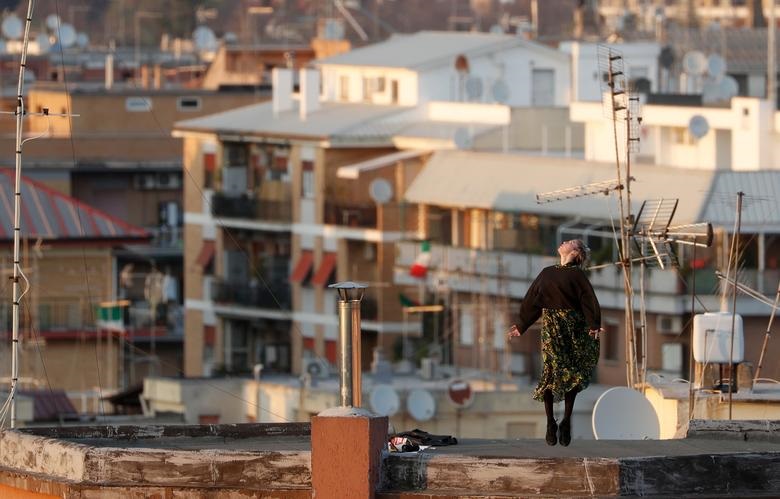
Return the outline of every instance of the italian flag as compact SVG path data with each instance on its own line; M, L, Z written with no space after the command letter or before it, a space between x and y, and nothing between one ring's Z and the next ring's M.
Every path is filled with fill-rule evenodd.
M417 256L409 271L410 275L416 278L424 278L426 277L431 260L430 243L429 241L423 241L421 245L421 251Z

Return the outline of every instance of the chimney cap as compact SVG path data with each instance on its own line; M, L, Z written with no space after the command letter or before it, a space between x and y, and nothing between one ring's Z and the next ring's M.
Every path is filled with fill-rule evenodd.
M368 288L368 284L351 281L343 281L329 285L328 287L336 289L341 300L348 301L358 301L362 299L364 289Z

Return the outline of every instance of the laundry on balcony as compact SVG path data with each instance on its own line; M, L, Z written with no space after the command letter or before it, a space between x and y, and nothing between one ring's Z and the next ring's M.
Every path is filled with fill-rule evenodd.
M303 250L289 278L290 282L295 283L302 283L310 273L313 262L313 253L308 250Z

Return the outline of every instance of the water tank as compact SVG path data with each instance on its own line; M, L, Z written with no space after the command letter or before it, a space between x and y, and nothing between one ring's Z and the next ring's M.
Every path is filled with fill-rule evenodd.
M729 363L731 346L732 312L713 312L711 313L698 314L694 317L693 326L693 352L695 361L702 363ZM742 317L738 313L734 319L733 355L731 357L734 363L741 363L744 359L744 342Z

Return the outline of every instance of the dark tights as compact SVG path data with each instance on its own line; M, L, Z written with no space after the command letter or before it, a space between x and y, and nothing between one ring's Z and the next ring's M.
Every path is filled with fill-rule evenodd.
M563 420L570 421L573 409L574 402L579 389L575 388L564 394L564 403L565 403ZM548 422L554 422L553 404L554 398L552 393L550 390L546 390L543 396L544 404Z

